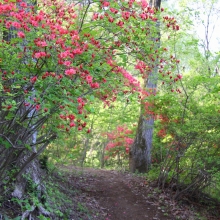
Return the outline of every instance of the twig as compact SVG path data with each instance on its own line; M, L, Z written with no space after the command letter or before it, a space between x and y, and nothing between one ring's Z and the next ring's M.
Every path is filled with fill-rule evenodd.
M91 3L90 0L89 1L89 2L87 6L84 14L80 25L79 32L81 32L82 28L85 18L86 15Z

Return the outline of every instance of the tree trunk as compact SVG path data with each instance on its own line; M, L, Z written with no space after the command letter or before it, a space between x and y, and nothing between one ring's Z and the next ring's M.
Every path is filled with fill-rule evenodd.
M141 106L141 111L138 126L136 135L135 140L131 148L129 158L129 167L131 172L135 172L136 170L139 172L146 172L150 169L151 163L151 157L152 143L153 137L154 119L152 115L145 115ZM149 88L150 90L155 91L157 87L157 77L158 79L157 64L158 60L156 59L153 71L152 72L148 77L148 78L145 83L145 87L148 92ZM159 9L161 5L161 0L150 0L150 6L153 8ZM155 51L160 45L159 41L155 40L155 36L152 40L154 41ZM157 38L160 39L159 22L157 22L156 25L158 31L157 36L158 34Z

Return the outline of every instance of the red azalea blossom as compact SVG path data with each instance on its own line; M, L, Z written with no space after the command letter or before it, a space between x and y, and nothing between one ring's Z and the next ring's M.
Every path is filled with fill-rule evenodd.
M70 127L75 127L75 123L73 122L71 122L70 125Z
M109 2L105 1L102 3L103 8L104 7L107 7L111 4Z
M65 75L66 75L70 76L76 74L76 70L72 68L65 70Z
M37 76L35 76L31 78L30 81L33 85L37 80Z
M35 109L38 111L39 110L41 106L39 104L35 106Z
M23 32L19 31L20 32L17 32L18 37L21 38L25 38L25 34Z

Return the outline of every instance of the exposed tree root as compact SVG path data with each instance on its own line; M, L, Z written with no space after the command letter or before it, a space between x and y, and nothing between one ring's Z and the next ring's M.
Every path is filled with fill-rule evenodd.
M30 210L26 210L22 215L21 220L25 220L25 218L29 217L34 210L35 210L36 206L32 206Z
M21 220L23 220L27 219L27 218L31 220L32 218L33 220L32 216L32 213L36 210L38 211L38 215L42 215L46 217L54 217L51 213L41 206L37 207L38 206L32 206L30 210L26 210L22 215Z
M48 217L52 217L53 215L48 211L41 206L38 207L40 214L41 214Z

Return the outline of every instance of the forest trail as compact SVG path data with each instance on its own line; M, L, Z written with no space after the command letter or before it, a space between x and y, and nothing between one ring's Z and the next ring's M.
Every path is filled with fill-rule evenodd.
M160 207L152 202L148 201L148 194L143 194L138 190L139 186L140 188L146 187L146 182L143 178L138 178L140 182L136 182L134 187L134 180L132 183L131 175L121 173L116 171L100 170L90 169L86 169L85 173L92 175L94 179L89 183L91 184L89 189L84 189L88 194L96 199L107 214L106 219L111 220L121 220L125 219L134 220L141 220L143 219L154 220L171 219L166 217L165 217ZM138 188L136 184L139 184Z
M102 216L93 219L116 220L162 220L175 219L171 213L167 208L166 198L171 197L160 193L155 190L155 187L151 187L148 183L145 178L125 172L121 172L110 170L87 168L81 169L83 168L67 166L65 169L75 172L79 176L76 175L72 176L72 181L81 188L79 189L88 196L90 200L95 200L102 211Z

